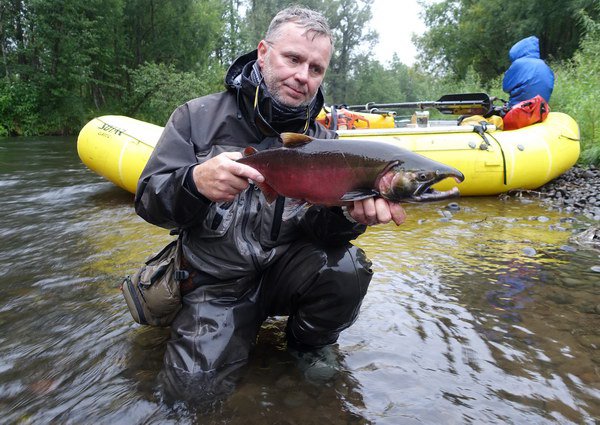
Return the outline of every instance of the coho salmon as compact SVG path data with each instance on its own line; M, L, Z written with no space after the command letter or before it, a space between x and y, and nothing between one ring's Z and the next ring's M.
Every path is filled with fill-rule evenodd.
M244 152L244 157L238 161L256 169L264 176L265 182L257 184L270 204L280 195L315 205L338 206L349 204L354 201L380 196L392 202L421 202L441 200L459 196L458 187L445 191L433 191L430 186L451 176L459 183L464 180L463 174L454 168L403 148L388 143L366 140L317 139L297 133L282 133L280 137L284 147L259 151L252 147L247 147Z

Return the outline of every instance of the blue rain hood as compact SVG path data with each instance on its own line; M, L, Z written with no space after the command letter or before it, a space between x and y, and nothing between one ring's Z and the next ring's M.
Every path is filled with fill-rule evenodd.
M511 62L521 58L533 58L540 59L539 39L535 36L531 36L521 40L512 46L509 52L509 57Z
M509 108L518 103L532 98L539 94L549 103L554 84L554 75L551 69L540 57L539 39L535 36L530 36L515 43L509 51L509 57L512 63L506 72L503 81L503 91L510 94L509 103Z

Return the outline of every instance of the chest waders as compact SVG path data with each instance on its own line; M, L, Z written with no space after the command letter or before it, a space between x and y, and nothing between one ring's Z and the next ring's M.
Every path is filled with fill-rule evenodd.
M240 369L246 362L264 320L270 316L287 316L286 334L288 346L301 350L311 350L335 343L341 331L347 328L355 321L372 276L371 264L361 249L350 244L334 247L319 247L305 240L298 240L290 245L286 253L261 274L201 286L183 297L183 308L172 324L173 335L167 346L163 376L165 387L174 392L176 398L223 396L232 389Z

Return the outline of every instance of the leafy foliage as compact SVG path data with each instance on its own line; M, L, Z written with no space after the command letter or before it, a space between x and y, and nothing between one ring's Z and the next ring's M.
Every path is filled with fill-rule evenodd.
M125 113L139 100L140 76L150 73L145 63L165 64L171 90L160 91L164 104L155 102L132 109L149 117L162 117L169 113L149 110L169 106L182 99L181 93L199 93L190 86L208 89L215 87L214 70L223 70L214 52L222 34L223 24L224 2L220 0L57 0L50 2L43 0L15 0L0 3L0 44L2 55L0 66L0 131L9 134L64 134L77 132L89 117L106 113ZM211 77L211 81L199 85L197 79ZM184 80L193 76L193 82Z
M373 0L337 0L326 2L327 6L323 11L331 26L334 34L335 48L325 86L329 99L344 99L350 91L351 71L359 60L361 49L369 49L377 39L377 34L368 28L367 24L371 18L371 9Z
M146 63L131 72L131 89L130 94L126 100L126 115L134 116L146 121L162 123L166 122L170 114L176 107L190 99L196 97L213 90L202 76L198 76L193 73L176 71L174 65Z
M495 78L502 73L509 65L507 53L512 45L519 40L531 35L537 35L540 40L542 58L560 60L570 58L578 47L579 40L586 31L581 24L582 11L595 19L599 17L600 12L597 8L598 0L532 0L525 2L501 2L494 0L443 0L425 6L425 22L428 28L427 32L415 40L421 52L420 61L430 72L453 77L459 80L465 77L468 70L472 69L483 81Z
M206 65L216 47L225 24L221 19L225 12L225 4L219 1L211 0L127 0L124 5L123 26L125 30L126 48L130 56L128 64L128 68L134 68L148 62L164 63L172 65L179 70L192 70L199 66Z
M576 52L572 59L556 66L555 72L557 81L551 105L555 110L563 111L574 117L579 122L582 140L582 162L600 164L600 109L598 103L600 96L600 51L600 24L585 16L584 21L588 32L581 44L581 48Z

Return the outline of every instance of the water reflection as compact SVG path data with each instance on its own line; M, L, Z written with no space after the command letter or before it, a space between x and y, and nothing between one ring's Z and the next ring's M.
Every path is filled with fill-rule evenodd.
M374 329L369 322L362 331L374 335L359 357L369 357L369 364L356 364L357 369L366 368L365 376L358 379L378 381L385 390L370 402L376 403L375 411L386 411L385 420L377 419L377 423L401 423L422 420L426 423L502 422L517 423L525 422L592 423L598 416L598 368L597 345L583 343L573 335L581 334L598 341L599 317L591 305L598 302L598 277L589 268L599 258L592 252L566 252L562 248L571 234L562 228L570 225L561 214L543 211L544 219L538 205L509 201L489 210L490 200L465 200L459 202L466 207L449 221L440 220L440 216L422 206L412 209L411 216L420 220L394 231L401 244L388 243L393 240L387 229L371 232L364 245L376 257L380 287L369 292L369 307L385 313L374 320L384 326ZM382 363L373 362L369 352L380 337L382 345L375 350ZM568 275L577 288L564 287ZM420 408L407 419L406 409ZM396 395L388 391L396 386Z
M0 141L0 238L3 246L0 252L0 410L8 423L300 423L304 424L519 423L595 423L600 417L600 275L591 268L600 265L599 253L569 244L573 228L581 223L536 201L463 198L458 200L459 210L446 210L444 204L407 206L409 221L401 227L387 226L372 229L358 241L373 260L376 274L356 324L342 334L336 350L341 372L324 386L308 382L283 344L283 320L272 320L262 329L255 352L232 396L204 412L186 404L166 405L157 384L169 330L141 327L132 322L118 288L121 279L170 238L167 232L143 222L132 212L132 196L85 169L76 156L73 139L6 139Z

